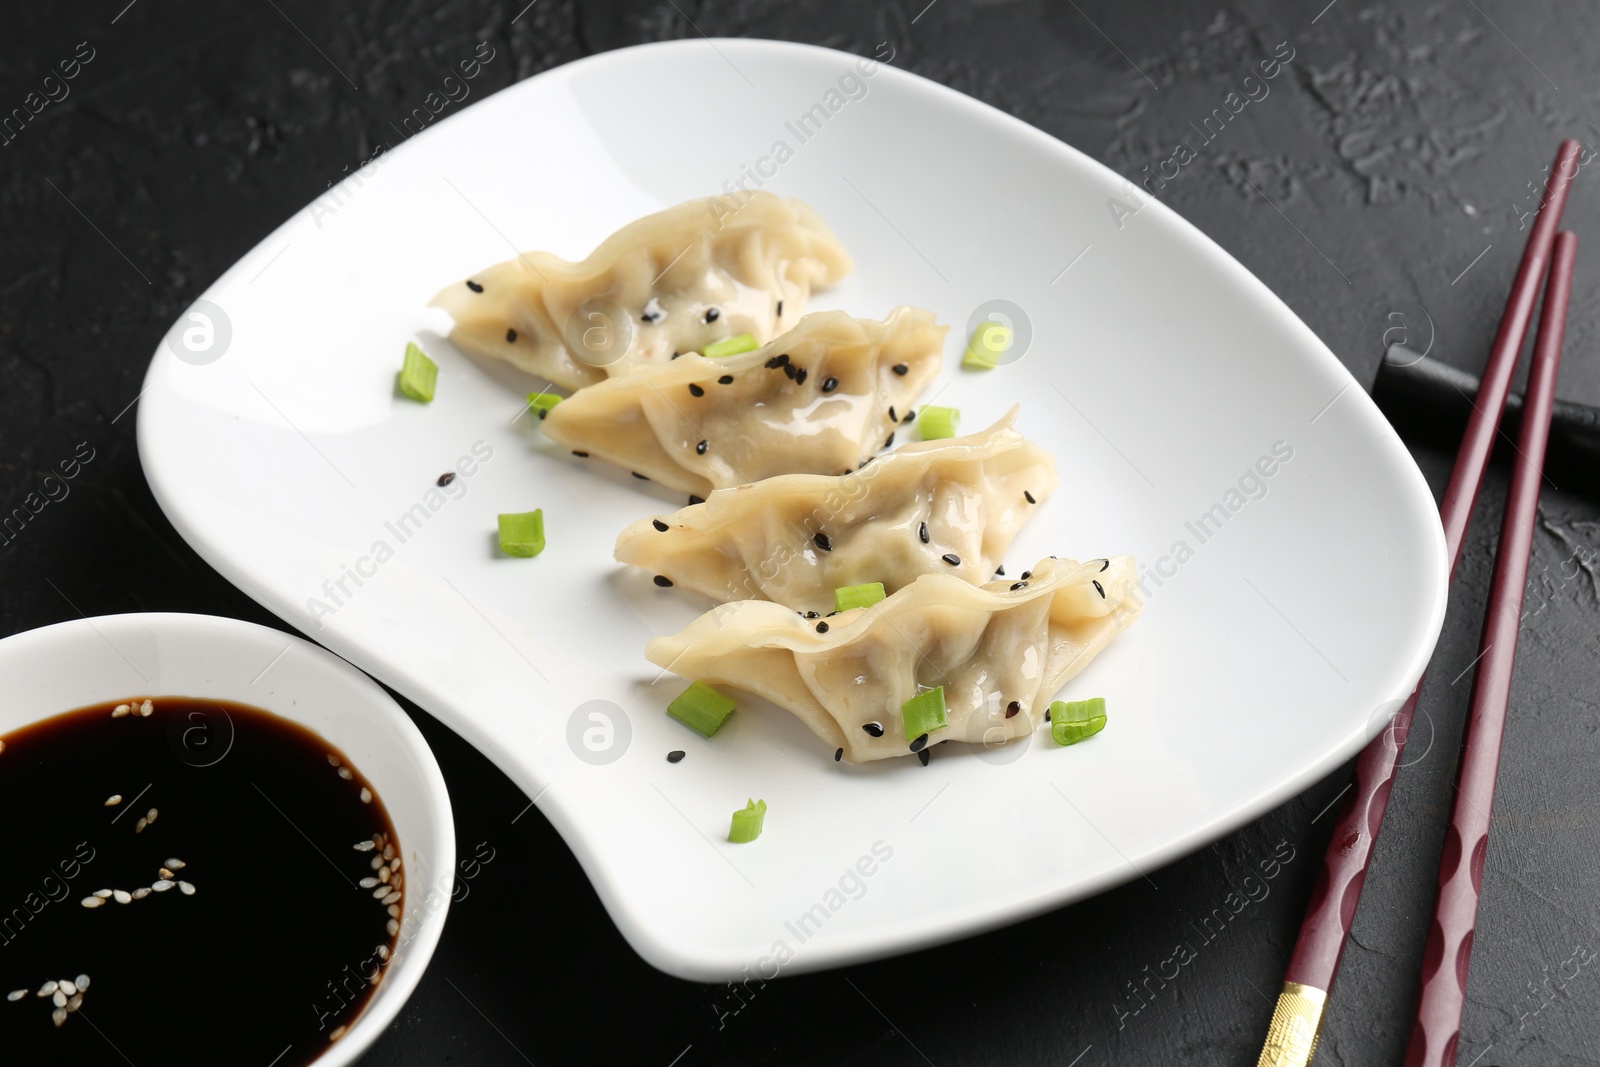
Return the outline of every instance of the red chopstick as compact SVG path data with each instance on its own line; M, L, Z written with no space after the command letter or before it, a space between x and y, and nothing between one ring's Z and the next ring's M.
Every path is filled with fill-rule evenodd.
M1405 1060L1406 1067L1454 1067L1485 855L1544 462L1578 240L1567 231L1556 238L1539 329L1535 343L1516 458L1499 541L1457 781L1454 807L1440 865L1438 902L1424 953L1420 1000Z
M1327 998L1336 976L1422 684L1422 680L1385 730L1357 757L1350 794L1335 823L1257 1067L1306 1067L1314 1054ZM1560 145L1499 326L1440 509L1452 576L1458 562L1471 512L1491 454L1519 354L1545 272L1581 147L1574 139Z

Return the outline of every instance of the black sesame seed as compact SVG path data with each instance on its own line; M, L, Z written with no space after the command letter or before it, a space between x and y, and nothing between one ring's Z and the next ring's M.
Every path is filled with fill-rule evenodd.
M896 375L903 376L907 374L909 369L908 365L903 363L896 364L891 368Z
M449 486L455 480L456 476L455 472L448 471L438 477L436 484L441 487Z
M674 586L672 580L665 576L657 574L653 579L655 585L664 588Z
M931 758L931 752L924 750L917 753L918 759L924 767L928 766Z
M814 535L813 541L819 549L826 552L832 549L831 541L826 534L819 532Z
M911 741L909 746L910 752L919 752L923 750L927 744L928 740L928 734L924 733Z
M786 362L782 365L785 375L791 379L794 379L796 375L796 369L794 365L788 362Z
M465 283L470 290L476 293L482 293L484 290L482 285L472 280L469 280Z
M893 445L895 438L895 433L891 432L886 439L883 447L888 448Z
M718 308L712 307L705 312L704 321L708 323L716 322L720 316Z
M667 754L667 761L670 763L676 763L681 761L685 756L684 750L673 750Z
M1020 702L1013 700L1007 706L1005 718L1012 718L1020 712Z
M508 328L506 332L506 341L509 343L514 343L517 338L517 331L513 328Z
M902 420L901 419L902 424L906 424L911 423L914 419L916 414L915 409L910 409L906 414Z
M783 310L783 300L778 300L776 306L776 315L781 317Z
M1027 581L1017 581L1010 586L1010 591L1016 591L1027 586Z
M789 357L786 353L769 358L764 365L769 368L777 368L783 366L789 362Z
M1109 558L1103 560L1103 564L1101 570L1099 571L1104 572L1109 566Z
M922 543L927 544L931 541L928 528L926 522L919 523L919 537Z
M540 408L538 411L538 418L542 421L547 417L548 413L548 409L544 408Z
M1047 708L1044 714L1043 719L1044 723L1049 723L1051 720L1051 714L1049 708Z
M639 480L650 481L648 477L638 472L630 472L634 478Z
M1092 583L1101 597L1105 600L1106 596L1103 586L1098 580L1092 580Z
M704 396L704 389L697 384L691 383L688 387L690 394L695 397L700 397Z
M829 623L822 621L817 623L816 628L816 632L820 634L829 632Z
M960 566L961 562L960 557L954 553L946 553L941 557L943 561L952 566Z
M898 421L895 406L890 406L888 410L888 418L892 423Z
M803 384L805 381L808 373L806 368L798 368L794 377L796 384Z
M863 724L862 728L869 736L876 737L881 737L884 733L884 727L878 722L873 721Z
M840 613L837 609L829 612L826 617L830 618Z
M696 444L695 449L696 453L700 455L704 455L708 448L708 440L701 440Z
M1005 577L1005 569L1003 564L997 568L996 573L997 577Z
M831 393L837 388L838 382L837 378L830 376L822 382L821 391L824 393Z
M697 495L691 494L688 498L688 502L691 506L704 503L704 498Z
M675 350L670 357L671 360L675 360L680 357L681 353Z
M657 531L665 532L669 530L668 524L659 519L653 519L652 524Z
M1032 574L1032 570L1026 570L1019 576L1024 580L1031 578Z
M588 458L590 454L586 451L578 450L572 450L572 455L582 458Z
M1030 491L1024 491L1024 496L1030 504L1036 504L1037 501Z
M842 759L843 751L843 747L837 749L834 758L835 762L840 762Z
M808 619L816 619L820 617L820 613L814 611L806 611L803 616Z
M731 384L734 380L732 375L721 375L718 380L719 384Z

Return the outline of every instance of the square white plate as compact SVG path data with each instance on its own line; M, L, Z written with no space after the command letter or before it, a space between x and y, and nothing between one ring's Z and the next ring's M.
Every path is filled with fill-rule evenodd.
M438 122L302 211L225 274L154 356L139 414L140 455L157 498L178 530L212 565L281 617L406 695L463 734L521 784L566 837L628 940L656 967L696 980L808 970L899 952L1015 921L1129 879L1214 839L1317 781L1375 735L1420 675L1443 621L1446 561L1434 500L1398 438L1334 356L1265 286L1186 222L1077 151L991 108L908 73L827 50L768 41L683 41L611 52L536 76ZM1060 750L1045 735L994 752L941 748L926 769L910 758L852 769L790 717L749 699L711 742L668 719L662 709L683 684L642 659L647 637L676 630L706 605L612 562L613 538L630 520L680 507L682 497L569 457L518 414L531 379L465 358L440 337L448 323L424 305L437 289L526 248L578 258L629 219L737 183L748 165L774 191L809 201L857 257L857 273L813 303L876 318L902 302L930 308L952 326L939 398L978 430L1021 401L1020 429L1054 451L1063 483L1007 556L1013 574L1045 555L1135 554L1152 569L1145 615L1062 694L1106 697L1111 722L1093 741ZM986 374L956 369L969 317L995 298L1020 307L1033 334L1023 358ZM550 546L534 561L495 552L495 514L543 507ZM425 407L394 395L402 348L414 338L440 362L437 400ZM747 796L768 802L765 836L742 847L721 840ZM453 485L437 490L434 479L466 458Z

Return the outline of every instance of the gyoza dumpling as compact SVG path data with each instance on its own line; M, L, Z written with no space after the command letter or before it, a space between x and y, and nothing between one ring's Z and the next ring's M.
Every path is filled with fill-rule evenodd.
M803 203L756 191L738 208L721 198L694 200L635 221L610 236L584 260L573 264L547 252L533 252L488 268L440 292L432 302L455 317L450 339L467 351L504 360L566 388L579 389L638 366L667 362L675 352L699 351L706 343L747 332L763 343L800 319L812 290L835 283L853 268L849 254L811 209Z
M918 749L948 740L994 744L1032 731L1054 694L1138 615L1141 606L1132 556L1085 561L1046 559L1035 565L1028 580L998 581L977 587L945 574L928 574L879 603L815 621L771 601L742 601L715 607L675 636L652 639L645 651L650 661L686 678L736 687L758 695L796 714L832 749L842 748L852 762L906 755L912 751L901 717L902 705L923 690L943 686L948 726L931 732Z
M913 401L939 372L945 329L926 311L902 306L882 322L855 319L840 311L814 313L761 349L712 360L692 353L664 364L644 367L582 390L552 408L542 424L545 434L569 448L602 458L672 488L704 497L712 490L791 473L835 474L852 469L890 444L898 420L910 420Z
M706 501L661 518L640 520L626 529L616 542L616 559L669 577L675 584L720 600L768 599L798 610L831 611L834 588L878 581L891 594L927 572L948 573L975 585L991 579L1015 533L1058 483L1050 454L1015 431L1016 407L989 429L966 437L905 445L859 471L839 476L792 474L712 492Z

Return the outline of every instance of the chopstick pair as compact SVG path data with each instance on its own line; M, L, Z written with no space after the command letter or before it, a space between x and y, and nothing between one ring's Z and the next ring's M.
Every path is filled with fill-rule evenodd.
M1575 236L1557 232L1581 145L1569 139L1558 150L1542 203L1520 262L1440 508L1451 577L1459 563L1473 505L1483 481L1518 358L1542 283L1549 278L1520 431L1515 469L1502 528L1450 832L1441 868L1438 907L1425 952L1422 996L1406 1067L1453 1065L1507 696L1576 248ZM1258 1062L1258 1067L1306 1067L1314 1057L1329 992L1335 979L1423 681L1416 688L1389 725L1356 759L1350 798L1337 818Z

